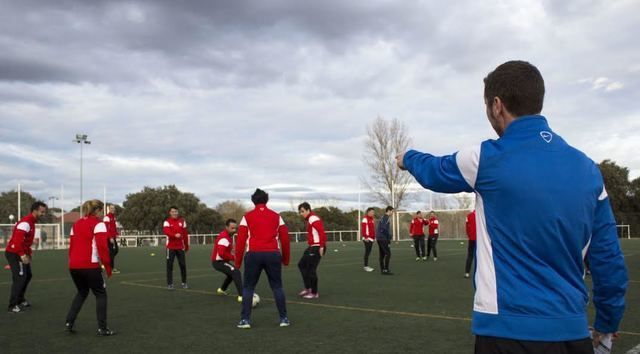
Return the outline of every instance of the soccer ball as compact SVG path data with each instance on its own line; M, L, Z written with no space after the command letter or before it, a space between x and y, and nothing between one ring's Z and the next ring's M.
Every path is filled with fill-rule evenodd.
M254 307L254 308L258 306L260 302L260 296L256 293L254 293L253 296L252 307Z

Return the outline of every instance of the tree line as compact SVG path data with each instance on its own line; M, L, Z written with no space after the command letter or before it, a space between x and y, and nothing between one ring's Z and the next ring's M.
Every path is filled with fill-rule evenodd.
M248 203L230 200L218 204L212 208L203 203L195 194L181 191L174 185L157 187L145 187L140 191L126 195L122 206L116 205L119 221L125 230L133 230L140 233L161 234L162 225L170 206L178 206L192 233L216 233L223 229L225 220L231 218L239 221L248 210ZM640 177L629 180L629 168L621 166L610 160L604 160L599 164L615 216L618 224L629 224L633 235L640 233ZM335 206L314 207L315 212L324 220L326 230L354 230L358 228L358 210L345 211ZM0 223L9 223L9 215L13 214L17 222L17 191L5 191L0 194ZM282 212L281 215L291 231L305 231L305 222L296 210ZM28 215L31 204L36 201L35 197L24 190L21 195L21 215ZM41 223L53 223L55 219L53 212L60 212L60 208L50 208ZM382 209L376 209L376 215L381 216L383 213Z

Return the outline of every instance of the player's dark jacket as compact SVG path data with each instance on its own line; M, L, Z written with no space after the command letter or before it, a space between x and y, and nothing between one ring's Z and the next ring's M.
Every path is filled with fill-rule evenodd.
M384 214L380 220L378 224L377 232L376 235L376 239L378 240L387 241L391 241L392 236L391 233L391 228L390 230L391 223L388 215Z

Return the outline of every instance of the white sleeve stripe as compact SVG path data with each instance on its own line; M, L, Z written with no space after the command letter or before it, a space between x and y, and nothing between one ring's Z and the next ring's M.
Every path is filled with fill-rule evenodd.
M608 194L605 187L603 186L602 192L601 193L599 197L598 198L599 201L601 201L607 198L608 196Z
M230 244L229 240L225 238L222 239L218 241L218 245L226 247L228 247Z
M243 217L240 223L240 226L246 226L244 227L248 226L247 222L245 217Z
M363 218L362 223L367 223L368 222L366 218Z
M320 220L319 216L313 215L309 218L309 223L312 224Z
M28 233L31 229L31 226L26 222L20 222L16 227L16 229L21 230Z
M170 227L170 223L169 222L165 220L163 224L163 227Z
M105 224L101 222L97 224L94 229L94 234L98 233L102 233L107 232L107 229Z
M462 175L465 180L474 190L478 172L481 145L475 145L475 146L463 149L458 152L456 156L456 163Z
M103 219L103 222L110 222L110 218L107 216L106 215Z
M282 217L280 215L279 220L279 226L284 226L285 224L285 223Z
M187 224L186 221L183 220L183 228L187 228Z

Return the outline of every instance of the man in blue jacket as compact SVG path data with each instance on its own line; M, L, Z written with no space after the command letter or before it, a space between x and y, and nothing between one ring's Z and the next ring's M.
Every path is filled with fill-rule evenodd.
M476 340L476 353L516 352L543 352L594 353L592 348L617 331L625 308L624 295L629 281L617 235L615 221L601 174L597 165L582 152L572 147L550 128L545 117L541 116L545 89L543 78L536 67L524 61L510 61L499 66L484 79L484 95L487 117L500 139L486 141L448 156L439 157L411 150L398 156L398 166L409 171L423 187L443 193L472 192L476 193L477 247L477 266L474 282L476 288L474 301L472 327ZM589 297L584 281L583 260L587 253L593 281L593 301L596 311L592 343L589 338L589 327L586 310Z
M378 244L379 248L380 265L381 269L381 274L386 275L390 275L394 274L389 271L389 265L391 254L390 247L390 243L392 239L391 226L391 221L390 216L393 214L394 208L390 206L387 206L385 213L379 222L376 234L376 240Z

